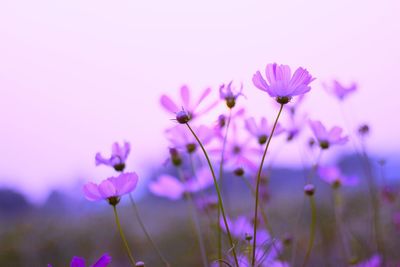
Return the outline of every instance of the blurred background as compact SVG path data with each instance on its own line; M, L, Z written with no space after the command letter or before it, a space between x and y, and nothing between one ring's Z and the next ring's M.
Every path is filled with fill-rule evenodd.
M341 125L349 135L363 122L371 126L368 142L368 151L376 168L378 160L385 159L385 178L395 187L399 177L400 129L397 118L399 90L397 72L400 68L400 20L398 14L400 2L396 1L281 1L204 1L198 2L176 1L84 1L16 0L0 2L0 266L43 266L50 262L63 267L73 255L82 255L94 261L104 250L113 254L117 267L126 264L119 237L115 234L111 210L105 204L85 202L81 189L82 183L89 181L99 181L113 174L112 170L94 165L95 152L109 153L112 142L125 140L131 143L132 151L127 163L129 170L135 170L140 176L139 190L135 193L145 221L172 262L183 254L189 256L173 266L197 266L194 249L187 246L191 239L186 220L186 203L165 201L147 195L146 182L164 170L163 163L169 154L163 130L172 125L172 115L163 111L159 104L160 95L165 93L176 99L181 85L186 83L197 96L206 87L212 88L212 97L217 99L219 85L233 80L244 85L242 103L253 116L263 115L272 120L277 108L268 97L252 85L251 78L257 69L263 71L267 63L274 62L307 68L317 79L304 103L310 118L323 120L329 125ZM278 171L291 171L283 186L281 179L271 180L271 191L278 192L271 209L277 229L281 234L290 231L296 208L291 201L293 190L301 190L303 180L296 179L304 166L295 146L287 146L274 161L276 176L283 175ZM136 226L128 205L124 216L133 246L152 266L159 266ZM342 104L328 95L322 85L336 78L346 84L357 83L360 89ZM324 157L325 162L355 166L357 159L353 146L349 144ZM362 217L355 212L363 203L364 191L350 191L349 215L354 216L354 224L362 224ZM387 216L389 252L395 254L398 237ZM241 183L232 184L232 191L241 194ZM328 257L329 248L319 247L326 252L315 261ZM171 229L181 229L186 234L177 236ZM362 255L366 256L373 252L359 247ZM363 227L355 227L362 239ZM331 205L329 195L322 205ZM243 205L235 213L250 208ZM349 170L355 173L362 170L354 167ZM165 222L161 227L157 222L161 219ZM179 249L171 249L171 242ZM287 225L278 223L281 218Z

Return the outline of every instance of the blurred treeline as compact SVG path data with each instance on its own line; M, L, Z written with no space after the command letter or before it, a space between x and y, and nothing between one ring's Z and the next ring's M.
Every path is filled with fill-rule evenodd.
M46 266L51 262L54 267L68 266L73 255L82 256L92 263L106 251L113 257L112 267L129 266L116 228L111 207L105 202L90 202L83 199L78 200L60 192L53 192L43 206L33 206L20 194L7 189L0 189L0 267L11 267L26 266L35 267ZM309 205L303 193L304 179L304 170L294 169L273 169L267 186L269 199L265 207L275 236L288 241L281 256L282 259L290 263L293 258L293 244L297 247L294 259L294 266L300 265L304 256L309 236ZM171 201L148 195L137 201L141 216L153 238L172 266L182 267L202 265L186 201ZM371 230L371 203L361 168L351 157L341 161L341 167L349 174L358 173L361 180L360 186L353 188L342 188L343 222L353 260L366 259L376 252ZM318 224L317 237L309 266L347 266L333 210L333 196L330 186L319 179L315 179L318 214ZM148 267L163 266L141 231L132 208L126 196L123 202L118 206L123 226L134 254L136 258L145 262ZM390 267L400 262L400 233L392 219L394 213L400 211L400 201L395 199L390 203L380 198L380 227L386 256ZM231 217L241 214L251 216L253 211L253 198L241 179L231 175L224 197ZM210 227L208 217L204 215L202 226L210 261L216 257L215 225ZM389 184L384 184L398 196L398 187L395 179L391 179ZM211 218L216 218L211 211Z

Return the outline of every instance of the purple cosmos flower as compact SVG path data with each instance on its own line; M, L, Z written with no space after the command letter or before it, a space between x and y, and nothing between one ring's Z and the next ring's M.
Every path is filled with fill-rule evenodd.
M101 165L101 164L113 167L116 171L123 171L125 167L125 163L128 156L130 152L130 145L128 142L124 142L123 146L119 145L116 141L112 146L112 152L110 157L108 158L103 157L100 153L97 153L95 157L96 166Z
M261 145L265 144L267 141L272 129L272 125L269 125L266 118L261 118L259 126L253 117L252 117L245 120L245 127L250 134L257 138L258 143ZM284 132L284 130L279 123L278 123L274 133L276 135L275 136L280 134L280 133Z
M382 259L380 255L376 254L375 253L372 257L358 264L354 265L354 267L381 267L382 265Z
M348 186L354 186L358 184L358 178L355 176L347 176L341 173L340 169L336 167L332 166L328 167L323 167L319 168L318 172L321 179L325 181L335 188L341 186L341 185Z
M353 82L350 86L346 87L341 84L336 80L334 80L331 85L324 84L324 86L327 90L330 93L335 96L341 101L342 101L351 93L356 91L357 89L357 85L354 83Z
M328 131L324 125L319 121L311 121L310 119L309 123L312 130L322 149L327 149L332 145L338 144L339 145L345 144L348 140L348 138L346 135L345 137L341 136L342 132L342 128L336 126L332 128L332 129Z
M214 127L213 128L215 136L221 139L223 139L225 134L225 131L224 130L227 125L228 118L226 115L222 114L220 114L216 122ZM240 108L240 109L233 111L232 110L231 117L231 122L238 118L243 116L245 114L245 110L244 108Z
M174 102L170 97L166 95L161 95L160 102L164 109L174 114L178 113L178 112L182 111L182 108L189 113L191 119L198 117L198 116L207 112L217 105L217 101L211 104L200 110L198 110L199 106L204 99L210 94L211 90L210 88L205 89L196 102L192 102L189 88L185 85L181 87L180 92L181 98L181 102Z
M100 257L98 261L92 265L90 266L93 267L107 267L110 262L111 264L112 257L107 254L105 254L101 257ZM85 261L83 258L77 257L73 257L71 262L70 265L72 267L84 267L86 266ZM48 264L48 267L52 267L52 265Z
M104 180L98 185L94 183L90 182L84 185L83 190L86 198L91 201L106 200L112 205L118 204L121 196L127 194L131 192L136 188L138 181L138 177L136 173L123 173L116 177L111 177Z
M252 80L254 85L259 89L267 92L270 96L275 98L277 102L281 104L285 104L289 102L293 96L301 95L306 93L312 89L309 85L315 78L312 77L307 70L300 67L294 72L292 77L291 72L289 65L279 65L275 63L273 64L268 64L266 68L266 77L267 81L263 78L260 72L258 71L254 74Z
M157 180L150 183L149 185L149 189L153 194L161 197L165 197L171 200L176 200L181 199L186 192L195 193L207 188L213 184L213 180L207 168L203 168L198 172L197 177L189 177L185 178L185 182L180 181L179 179L173 176L165 174L160 176Z
M180 149L185 149L188 153L192 153L196 151L197 147L197 141L190 131L185 128L178 125L167 130L166 129L166 134L167 138L175 148ZM214 136L214 131L205 126L201 126L199 127L193 127L196 134L203 144L204 145L208 144Z
M238 92L234 92L234 90L232 90L232 82L234 81L231 81L228 85L222 84L219 89L220 97L220 98L226 101L226 105L231 109L232 108L236 105L236 100L240 95L244 95L242 93L243 88L243 84L242 83L240 89Z

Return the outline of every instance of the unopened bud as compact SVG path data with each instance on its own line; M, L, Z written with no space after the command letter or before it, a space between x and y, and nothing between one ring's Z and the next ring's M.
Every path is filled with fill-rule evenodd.
M117 164L116 164L113 166L115 170L115 171L119 172L123 172L123 171L125 168L125 164L123 163L119 163Z
M169 151L171 158L172 164L175 166L180 166L182 163L182 159L178 150L174 148L170 148Z
M243 168L239 167L240 168L236 168L234 171L234 174L237 176L243 176L245 172Z
M319 144L322 150L323 149L328 149L330 145L328 141L320 141Z
M179 111L176 115L176 119L179 123L184 124L185 124L190 121L191 117L189 113L187 111L183 110Z
M308 184L304 186L304 190L305 194L309 196L313 196L315 192L315 186L312 184Z

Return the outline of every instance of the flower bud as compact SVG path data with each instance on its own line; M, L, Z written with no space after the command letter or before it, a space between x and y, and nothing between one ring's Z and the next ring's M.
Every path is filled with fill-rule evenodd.
M247 233L245 233L245 240L247 241L251 241L253 238L253 236Z
M180 166L182 163L182 159L180 155L180 154L177 149L173 148L170 148L169 151L172 163L175 166Z
M176 120L181 124L185 124L190 121L191 117L189 113L187 111L183 110L179 111L176 115Z
M309 196L313 196L315 192L315 186L312 184L308 184L304 186L304 190L305 194Z
M123 171L125 168L125 164L123 163L119 163L117 164L116 164L112 167L116 170L115 171L119 172L123 172Z
M243 168L239 167L234 170L234 174L237 176L243 176L245 172Z
M323 141L323 140L319 142L320 148L323 149L328 149L330 145L328 141Z

